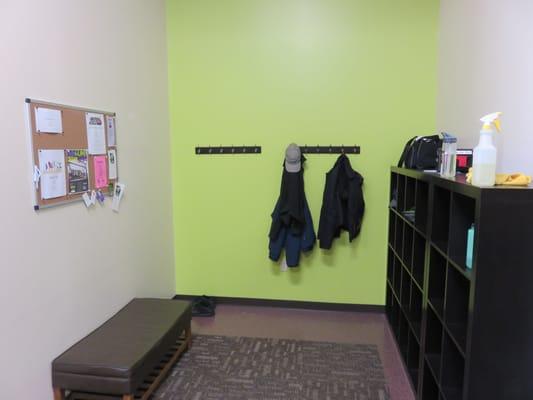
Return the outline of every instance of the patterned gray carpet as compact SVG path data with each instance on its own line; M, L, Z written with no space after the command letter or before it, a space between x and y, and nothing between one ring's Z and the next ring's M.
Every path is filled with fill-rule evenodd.
M154 396L154 400L349 400L390 400L379 355L375 345L344 344L277 339L194 335L192 349L181 358Z

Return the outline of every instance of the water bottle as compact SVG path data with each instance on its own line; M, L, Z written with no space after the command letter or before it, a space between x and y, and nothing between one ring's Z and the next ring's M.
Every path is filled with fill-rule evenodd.
M454 178L456 174L456 168L457 146L457 138L447 133L443 133L444 138L443 139L441 156L440 173L441 176L447 178Z

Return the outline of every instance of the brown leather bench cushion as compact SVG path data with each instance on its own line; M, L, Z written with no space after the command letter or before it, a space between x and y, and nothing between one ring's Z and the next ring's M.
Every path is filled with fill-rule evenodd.
M53 361L52 366L53 385L60 388L114 394L133 393L177 339L184 329L190 326L191 316L191 303L186 301L159 299L134 299L100 327L74 345Z

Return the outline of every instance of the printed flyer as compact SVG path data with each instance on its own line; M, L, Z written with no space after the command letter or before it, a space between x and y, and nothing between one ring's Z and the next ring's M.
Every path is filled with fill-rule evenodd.
M93 158L94 166L95 182L95 186L97 189L106 187L108 186L107 163L106 156L96 156Z
M104 115L96 113L86 113L86 125L88 144L88 150L89 154L106 154L106 139L105 134Z
M115 122L115 117L107 116L106 115L107 129L107 146L115 146L116 144Z
M42 199L50 199L65 196L66 194L65 154L64 150L39 150L39 164L41 175L41 195Z
M110 149L112 150L108 150L108 157L109 171L108 176L109 174L109 179L117 179L118 175L117 174L117 169L116 150L114 149Z
M85 192L89 190L88 154L87 150L79 149L81 150L66 150L69 190L70 194Z

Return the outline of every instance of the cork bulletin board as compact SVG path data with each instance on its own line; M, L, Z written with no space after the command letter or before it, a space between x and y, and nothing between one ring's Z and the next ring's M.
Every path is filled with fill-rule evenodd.
M112 188L118 179L118 161L116 141L116 113L51 103L32 99L26 99L27 115L27 122L30 138L30 146L32 166L32 189L33 201L35 210L82 200L83 194L97 190L106 196L113 192ZM100 140L98 153L94 152L94 146L91 154L88 133L89 120L100 128L104 130L105 144ZM52 165L49 161L42 161L47 154L54 154L57 167L56 172L54 190L49 190L44 179L50 176L44 176L43 162L45 166ZM55 127L44 131L40 130L45 112L50 114ZM63 164L59 162L61 151L64 155Z

